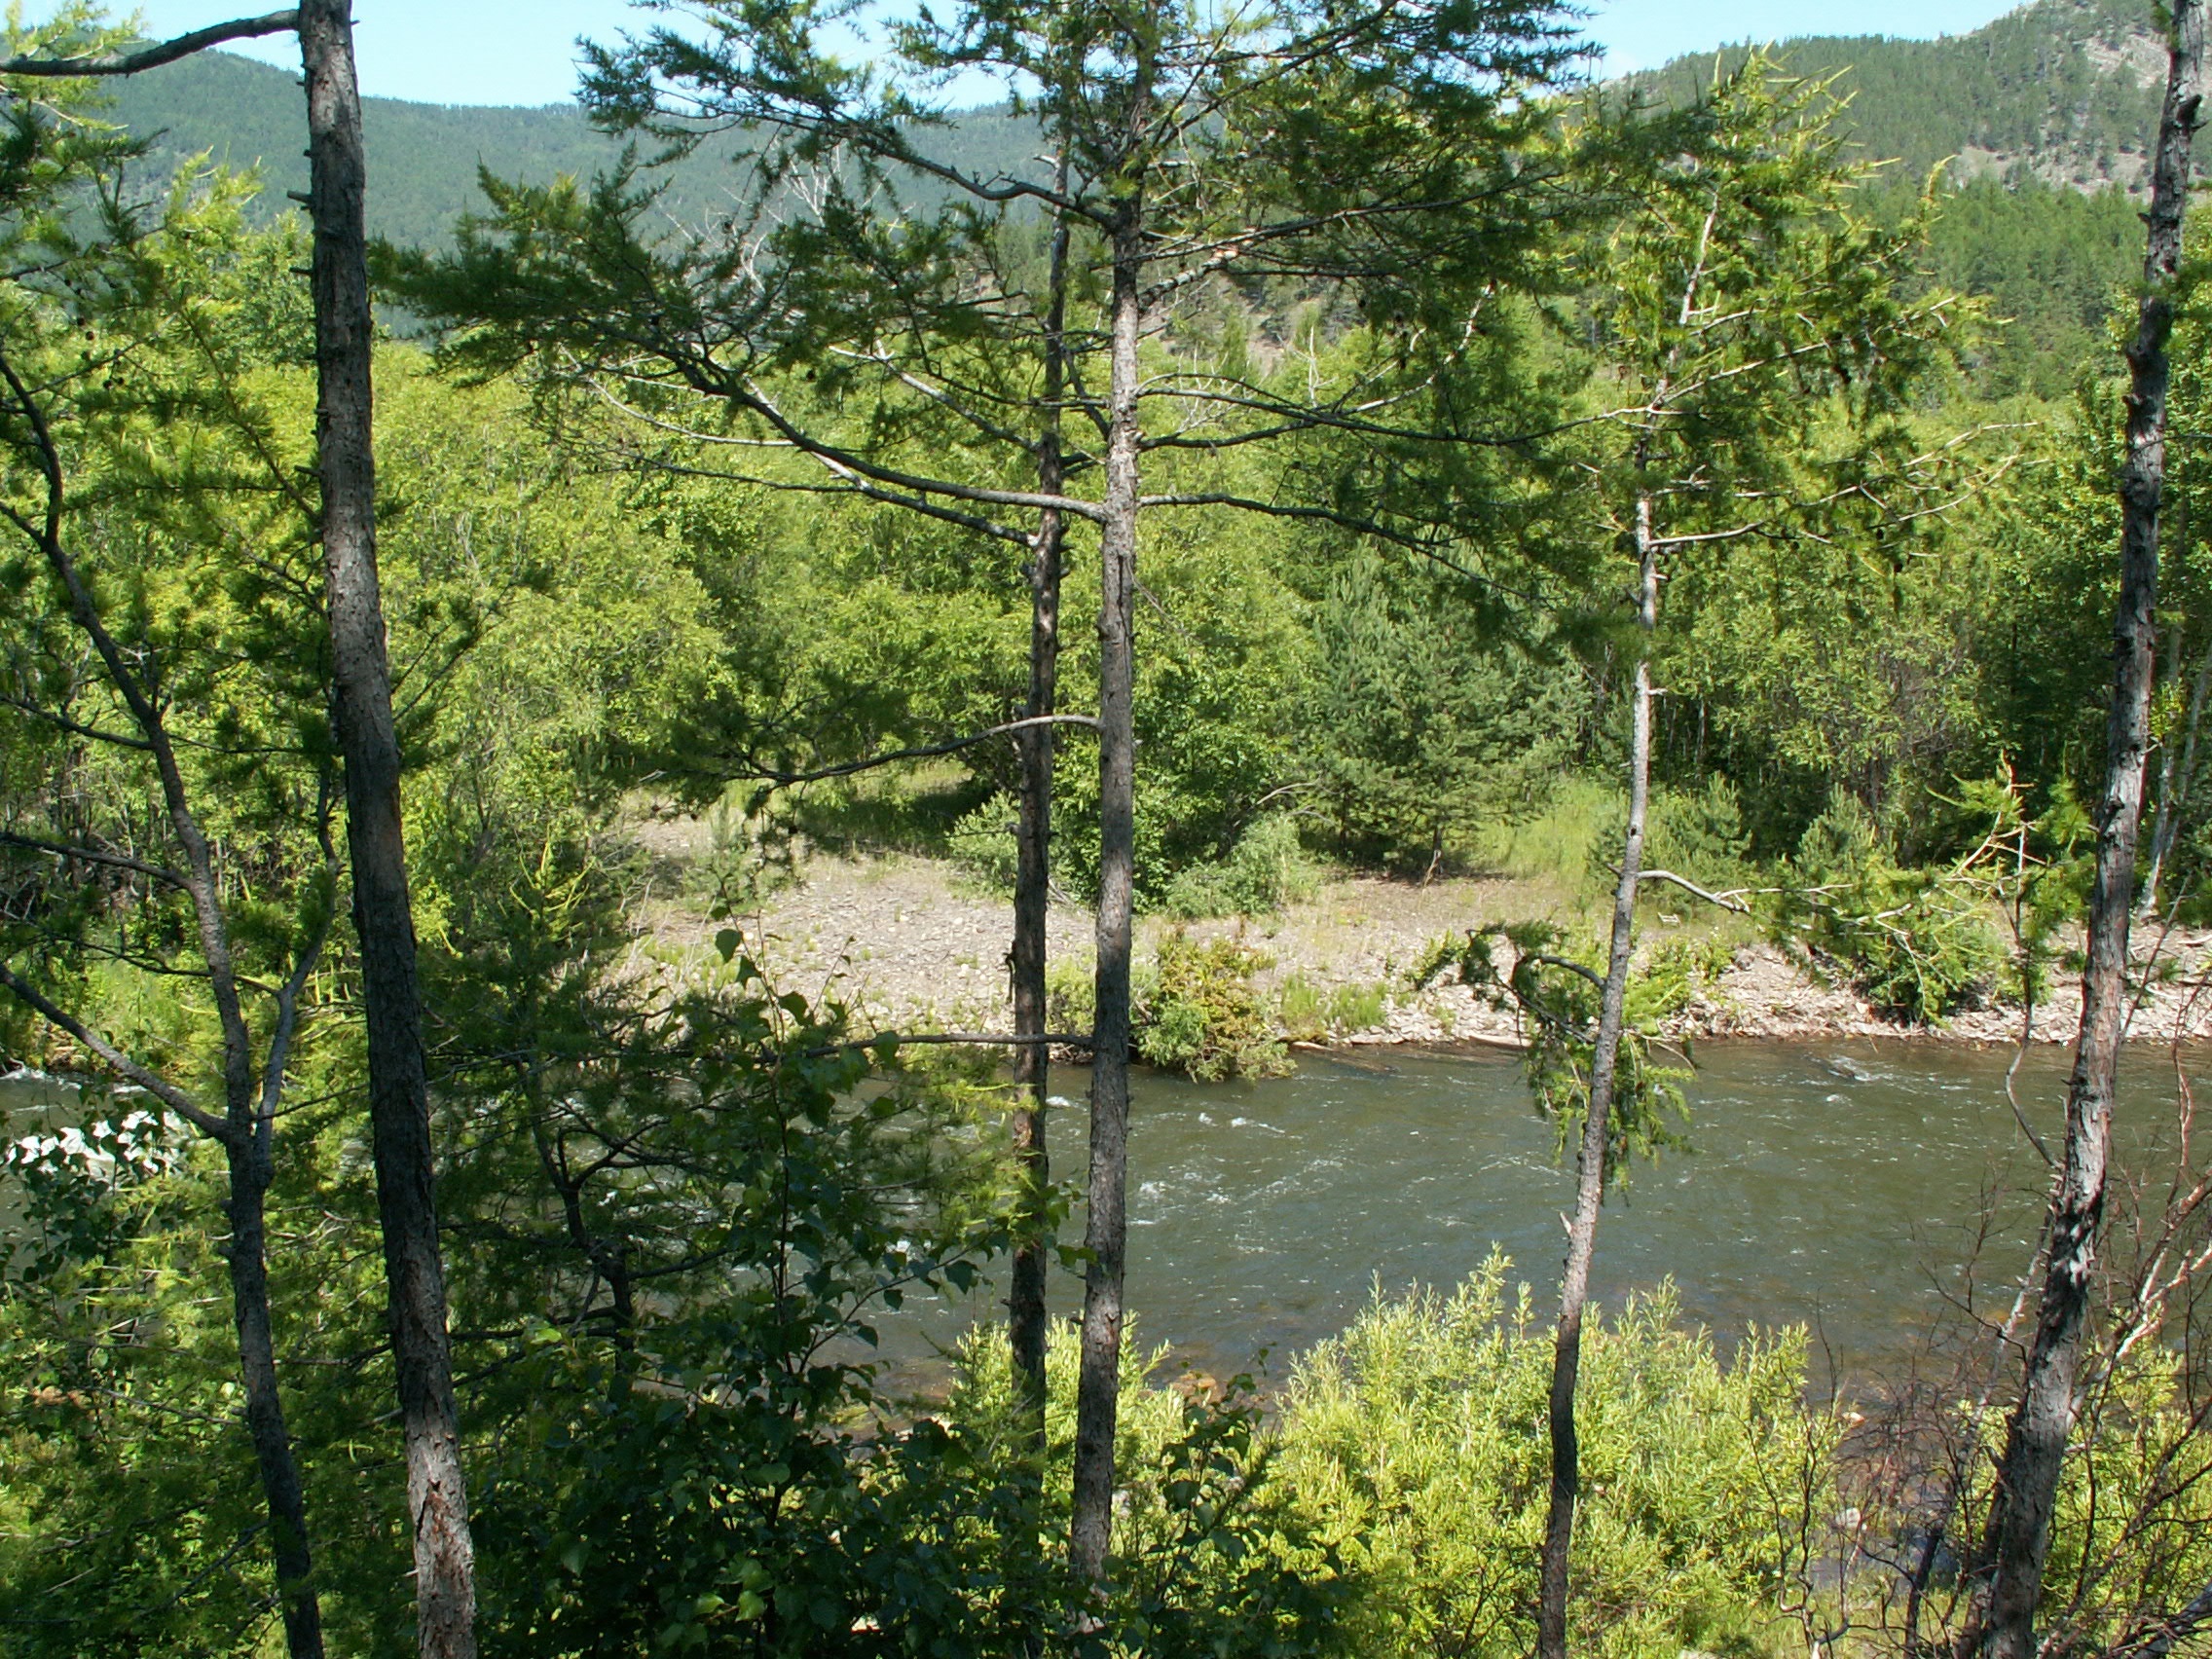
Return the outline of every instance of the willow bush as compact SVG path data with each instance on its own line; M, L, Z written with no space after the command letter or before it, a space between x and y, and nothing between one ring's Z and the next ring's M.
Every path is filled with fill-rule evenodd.
M1376 1298L1354 1325L1299 1360L1283 1404L1275 1476L1361 1589L1344 1634L1351 1650L1376 1659L1419 1655L1522 1655L1532 1647L1538 1545L1549 1467L1545 1423L1552 1334L1528 1286L1508 1288L1509 1262L1496 1253L1457 1290ZM1803 1642L1786 1617L1787 1598L1825 1544L1839 1419L1803 1402L1804 1332L1752 1334L1724 1364L1705 1332L1684 1326L1672 1289L1661 1289L1586 1332L1579 1404L1585 1498L1578 1519L1575 1651L1611 1656L1759 1651Z

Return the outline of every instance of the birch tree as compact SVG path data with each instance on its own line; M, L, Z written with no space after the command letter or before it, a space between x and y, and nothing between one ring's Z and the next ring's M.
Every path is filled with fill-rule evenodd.
M2018 1399L2009 1415L1996 1491L1973 1570L1973 1594L1957 1650L1993 1659L2031 1659L2060 1473L2079 1406L2078 1374L2105 1209L2114 1088L2128 996L2129 926L2135 900L2137 844L2147 770L2170 371L2168 357L2194 143L2202 109L2205 20L2199 0L2177 0L2168 18L2168 76L2154 154L2143 287L2126 359L2130 380L2121 476L2120 587L2114 624L2114 679L2108 713L2105 784L2096 813L2097 854L2089 904L2082 1018L2067 1096L2064 1145L2050 1201L2041 1297Z

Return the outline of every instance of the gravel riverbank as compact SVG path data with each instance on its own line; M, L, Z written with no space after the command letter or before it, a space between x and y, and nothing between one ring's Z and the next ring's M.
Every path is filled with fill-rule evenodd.
M969 889L948 866L920 859L809 860L795 881L766 896L739 924L779 982L814 994L830 990L885 1028L1006 1030L1008 913L1004 899ZM1263 989L1296 977L1324 994L1344 989L1380 991L1381 1017L1337 1037L1346 1046L1452 1042L1515 1043L1515 1020L1457 984L1414 992L1407 977L1432 940L1494 921L1534 917L1578 923L1562 895L1537 883L1481 876L1417 884L1361 877L1329 882L1309 900L1265 919L1190 924L1194 936L1237 935L1269 958ZM1712 939L1728 947L1727 965L1671 1024L1676 1036L1798 1039L1872 1036L2014 1044L2022 1034L2022 1010L2003 1005L1959 1013L1939 1025L1903 1025L1882 1017L1848 990L1823 983L1741 922L1663 915L1646 940ZM2161 1042L2212 1037L2212 933L2143 931L2136 944L2148 979L2130 1026L2133 1039ZM708 948L719 925L683 901L667 897L649 903L645 917L653 948L681 959ZM2029 1033L2037 1044L2071 1043L2081 1015L2078 981L2061 970ZM1050 919L1051 950L1055 961L1088 962L1090 915L1075 906L1057 906ZM1173 924L1153 916L1139 924L1140 960ZM681 860L683 847L663 844L653 851Z

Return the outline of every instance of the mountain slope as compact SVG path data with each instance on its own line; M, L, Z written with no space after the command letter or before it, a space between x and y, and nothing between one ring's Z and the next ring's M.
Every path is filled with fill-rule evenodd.
M2165 49L2151 25L2149 0L2037 0L1967 35L1929 41L1810 36L1783 43L1778 54L1792 71L1818 77L1837 76L1836 90L1852 100L1843 124L1870 157L1896 160L1916 180L1936 164L1955 157L1951 176L1960 181L1992 174L2084 189L2139 186L2164 80ZM1740 61L1742 48L1678 60L1632 81L1669 101L1688 96L1713 71L1714 60Z
M2162 50L2150 28L2147 0L2038 0L1970 34L1928 42L1821 36L1788 41L1781 54L1792 70L1837 80L1852 101L1844 123L1868 155L1899 161L1900 172L1916 179L1949 157L1957 182L1994 174L2015 183L2031 178L2075 189L2138 185L2163 71ZM532 109L433 105L371 98L364 105L375 230L399 241L441 241L455 216L476 203L479 163L505 176L542 183L561 171L585 175L615 161L618 147L592 129L572 104ZM298 82L286 71L215 52L117 86L117 114L136 131L159 134L162 160L206 151L236 166L260 165L274 200L306 183ZM1025 125L997 112L963 117L962 143L982 166L1017 169L1030 165L1034 142ZM1741 49L1677 60L1630 82L1664 98L1689 96L1721 60L1741 58ZM683 201L711 200L732 145L687 166L676 193Z
M370 180L370 231L403 243L441 243L458 215L480 206L479 166L510 180L545 184L562 172L586 178L619 161L622 146L594 130L572 103L533 108L436 105L369 97L364 100L363 121ZM187 157L209 152L218 163L262 170L265 209L273 215L286 204L285 193L305 191L304 112L296 75L224 53L206 53L114 86L116 117L133 131L156 139L152 161L164 172ZM1034 127L1002 112L985 110L964 115L947 155L986 171L1036 170ZM682 212L715 201L739 144L712 141L679 168L671 204Z
M1888 175L1901 195L1947 159L1952 192L1930 253L1932 278L1990 298L1997 316L2011 319L1975 366L1981 389L2056 395L2084 368L2102 369L2112 360L2104 320L2140 265L2140 225L2126 192L2139 184L2163 71L2163 51L2149 25L2149 0L2037 0L1971 34L1928 42L1818 36L1785 43L1779 55L1792 71L1826 78L1850 100L1842 126L1866 156L1898 162ZM367 99L371 230L400 242L440 243L458 215L479 204L477 167L530 183L594 172L618 161L619 147L592 129L573 104L529 109L432 105ZM157 136L156 166L201 152L264 172L263 211L274 218L307 183L298 81L288 72L224 54L207 54L116 87L117 115L135 131ZM987 172L1037 168L1034 127L1000 110L964 114L947 146L964 164ZM670 194L673 210L685 215L717 200L739 145L727 139L682 165ZM1742 60L1741 48L1674 62L1627 84L1666 102L1692 96L1720 63Z

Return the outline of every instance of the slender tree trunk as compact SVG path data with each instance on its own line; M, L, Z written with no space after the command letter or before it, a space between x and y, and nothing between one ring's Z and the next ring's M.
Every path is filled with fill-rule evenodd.
M2156 913L2164 848L2174 822L2178 755L2170 739L2158 743L2160 758L2156 797L2156 812L2150 845L2150 859L2139 888L2139 909L2146 918ZM2179 675L2183 661L2181 621L2177 618L2169 628L2165 656L2171 675Z
M1014 1119L1014 1141L1022 1168L1024 1213L1012 1266L1009 1333L1024 1428L1033 1457L1041 1459L1045 1446L1048 1256L1051 1241L1046 1209L1050 1184L1047 1120L1050 1090L1050 1055L1046 1044L1034 1041L1016 1047L1014 1072L1021 1099ZM1051 822L1055 745L1052 726L1041 723L1024 733L1012 968L1015 1033L1038 1038L1048 1031L1046 980L1051 877ZM1026 717L1036 720L1055 713L1063 526L1059 510L1042 512L1029 571L1033 608ZM1056 496L1064 491L1059 406L1065 390L1064 339L1069 226L1063 214L1055 226L1051 247L1044 366L1045 418L1039 445L1039 492ZM1064 147L1056 167L1056 191L1066 193L1067 162Z
M324 1647L307 1524L304 1490L280 1396L275 1359L267 1267L266 1198L272 1175L268 1158L250 1132L227 1143L229 1189L226 1207L231 1233L226 1254L233 1288L234 1321L240 1348L246 1421L271 1519L273 1548L287 1652L291 1659L321 1659Z
M2145 878L2142 908L2147 916L2158 907L2165 866L2178 839L2194 789L2197 753L2208 693L2212 693L2212 634L2208 636L2192 689L2186 722L2184 742L2177 765L2170 752L2161 769L2159 809L2153 838L2151 865Z
M2043 1293L2021 1393L2011 1417L1960 1652L1994 1659L2034 1659L2034 1630L2064 1452L2078 1410L2076 1380L2105 1198L2111 1110L2123 1014L2137 842L2147 764L2168 379L2168 351L2194 134L2199 119L2204 31L2201 0L2175 0L2168 79L2155 161L2144 287L2136 334L2126 352L2131 380L2121 494L2123 506L2120 589L2115 624L2115 681L2108 721L2108 771L2098 814L2098 844L2077 1059L2069 1085L2063 1164L2053 1191Z
M1074 1457L1071 1560L1077 1571L1094 1583L1105 1578L1111 1539L1126 1226L1125 1208L1134 847L1133 626L1139 475L1138 353L1142 246L1138 206L1130 203L1112 238L1110 424L1101 541L1100 683L1101 831L1089 1150L1088 1251Z
M264 1085L271 1112L257 1114L251 1039L239 995L239 983L212 849L200 825L158 699L111 634L60 534L66 499L62 458L40 407L2 351L0 375L35 434L48 493L46 527L39 543L50 567L69 598L71 612L131 714L159 778L166 815L186 863L184 886L193 907L205 970L205 985L222 1030L225 1113L219 1122L194 1110L186 1115L226 1148L228 1183L226 1207L232 1235L225 1252L231 1282L248 1430L270 1513L274 1558L289 1659L321 1659L323 1643L302 1487L276 1374L267 1272L265 1206L274 1167L266 1129L281 1086L295 982L287 989ZM88 1035L49 1005L30 997L31 1005L84 1038ZM156 1091L174 1106L190 1106L180 1091ZM26 998L27 990L10 975L9 987Z
M344 758L354 917L361 950L373 1147L399 1402L404 1429L420 1649L426 1659L471 1659L475 1652L473 1563L451 1372L445 1286L437 1225L416 951L402 832L400 772L376 559L371 353L373 337L365 260L364 164L349 0L304 0L299 23L308 100L318 381L317 446L337 736Z
M1579 1158L1576 1204L1569 1228L1549 1399L1551 1472L1546 1528L1539 1560L1538 1659L1566 1659L1571 1540L1579 1490L1578 1440L1574 1417L1583 1317L1601 1205L1632 949L1635 906L1641 877L1648 798L1652 698L1648 645L1656 624L1658 582L1650 498L1645 494L1637 502L1636 536L1640 557L1640 624L1643 641L1635 672L1632 722L1629 811L1614 904L1607 965L1593 1053L1589 1097Z

